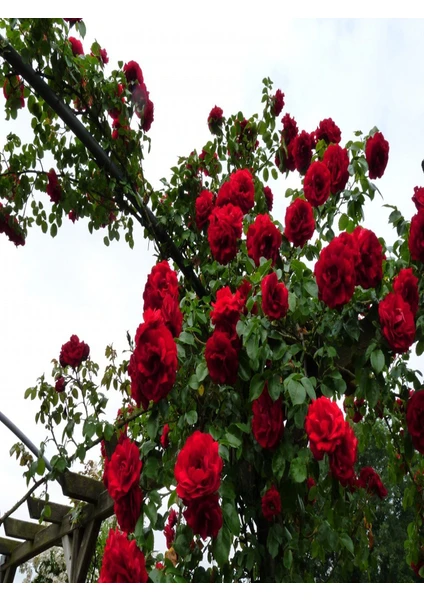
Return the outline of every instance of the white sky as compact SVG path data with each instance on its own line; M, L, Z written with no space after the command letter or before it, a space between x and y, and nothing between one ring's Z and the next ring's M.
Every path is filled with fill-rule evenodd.
M271 10L249 11L246 5L215 2L200 10L179 2L167 7L158 3L145 3L138 13L127 9L125 17L103 10L86 20L85 52L94 38L108 51L111 68L119 61L138 60L155 106L155 120L150 131L153 148L144 168L152 181L168 175L178 156L200 148L210 137L206 122L210 109L217 103L227 116L241 110L247 118L261 109L261 80L268 75L285 94L285 111L296 118L300 130L313 131L321 119L331 117L342 130L342 145L351 139L354 130L368 131L376 124L390 144L390 157L384 178L376 182L388 204L396 204L408 219L416 211L411 201L414 186L424 184L421 162L424 157L424 64L422 48L424 20L293 20L285 17L284 3L260 3ZM104 347L112 341L117 349L124 349L126 329L133 335L142 317L142 294L146 277L155 261L138 228L135 247L132 251L122 242L103 246L103 231L91 237L83 220L74 225L67 221L54 240L37 229L31 230L24 247L15 248L4 235L0 236L0 260L2 265L0 371L0 410L19 426L37 446L46 435L42 426L35 426L36 401L23 400L24 391L43 373L50 375L52 358L57 358L62 344L74 333L91 346L91 357L103 365ZM9 449L17 439L0 423L0 514L9 509L27 490L17 460L9 458ZM377 199L367 213L367 226L388 240L387 211ZM283 191L297 183L282 178L270 184L274 193L274 216L282 222L287 204ZM0 118L0 145L11 129L25 136L25 120L9 123ZM25 506L13 516L28 518ZM119 402L114 400L109 414L114 415ZM42 195L49 209L48 195Z

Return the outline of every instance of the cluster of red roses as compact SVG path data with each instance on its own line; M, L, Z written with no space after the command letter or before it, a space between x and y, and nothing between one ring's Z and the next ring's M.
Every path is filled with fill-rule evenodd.
M6 100L10 104L16 109L25 107L24 90L24 85L20 76L16 75L5 79L3 87L3 94Z
M329 457L330 469L333 476L344 486L365 488L372 494L377 494L381 499L386 496L387 492L378 475L371 467L365 467L360 472L359 477L356 476L354 466L357 456L358 441L352 428L344 418L342 412L335 402L323 396L311 402L309 406L305 421L305 429L309 440L310 450L316 460L322 460L327 452Z
M130 61L124 65L123 71L125 75L129 90L131 93L131 99L135 107L136 114L141 120L141 126L144 132L148 132L154 119L154 106L144 81L142 70L136 61Z
M253 416L252 421L252 433L256 440L262 448L271 450L276 448L282 437L284 432L284 413L281 398L273 401L270 396L266 386L261 395L253 402L252 407Z
M187 507L184 513L185 519L195 534L199 534L204 540L208 537L216 538L223 522L218 491L223 463L218 451L218 442L214 441L210 434L195 431L186 441L177 458L174 471L175 478L177 482L177 493Z
M19 224L16 217L12 217L10 213L5 206L0 202L0 233L5 233L11 242L12 242L17 246L21 245L25 245L25 238L24 233Z
M55 170L51 167L47 175L48 182L46 187L46 191L50 198L51 202L57 203L61 200L62 194L62 190Z
M144 301L144 322L138 327L135 337L135 349L130 360L128 370L131 380L131 393L138 406L143 406L146 410L150 400L157 402L166 396L174 384L177 370L177 348L174 338L180 335L182 327L182 316L178 300L178 282L176 273L169 266L168 261L163 261L154 266L148 277L143 297Z
M145 567L145 557L138 547L135 540L129 541L126 535L120 531L110 529L105 547L100 575L98 583L147 583L148 579L148 574Z
M62 367L70 366L75 369L79 367L83 361L87 360L90 353L89 345L82 341L80 342L77 335L72 335L69 341L62 345L59 357L59 361Z

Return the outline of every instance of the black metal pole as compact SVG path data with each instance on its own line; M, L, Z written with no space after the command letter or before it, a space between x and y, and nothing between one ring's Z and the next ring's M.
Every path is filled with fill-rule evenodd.
M43 456L41 452L17 426L0 411L0 420L11 432L15 434L26 447L37 457L43 457L46 467L50 472L52 469L51 464L45 456Z

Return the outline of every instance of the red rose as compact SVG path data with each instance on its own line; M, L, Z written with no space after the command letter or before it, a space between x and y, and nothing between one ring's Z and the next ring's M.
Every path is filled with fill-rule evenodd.
M401 295L404 300L408 303L414 316L415 316L418 309L419 301L418 282L418 278L414 276L412 268L405 269L401 269L398 275L393 279L393 291Z
M329 196L330 192L330 184L331 178L330 171L324 163L319 161L316 161L310 165L306 173L304 180L304 191L305 197L313 207L318 207L325 203Z
M136 61L130 61L124 65L123 70L127 81L130 85L131 90L131 84L137 83L142 85L144 82L142 71L139 65Z
M319 299L326 303L330 308L338 308L349 302L354 292L356 282L355 265L357 254L355 255L354 249L348 246L340 235L331 241L328 246L322 249L318 260L315 265L314 272L317 282Z
M220 263L225 265L235 258L237 251L238 241L241 237L242 233L242 222L243 214L240 208L231 204L227 204L224 206L214 208L209 218L208 239L210 245L213 258Z
M221 186L218 192L216 200L216 206L220 207L229 204L235 204L232 200L232 186L230 180L226 180Z
M305 421L305 429L309 439L310 444L310 448L316 460L322 460L325 452L330 453L334 452L344 434L345 428L345 422L341 411L337 404L326 397L323 396L311 402L309 406Z
M47 175L48 181L46 188L46 193L50 196L50 200L55 203L57 203L61 200L62 192L57 175L53 168L49 170Z
M236 382L239 362L238 357L238 353L232 342L231 338L226 333L215 330L210 338L206 341L205 356L210 377L215 383L232 385Z
M297 124L294 118L293 118L287 113L282 119L283 127L282 136L287 146L298 134L298 129Z
M254 260L256 266L259 266L261 256L267 259L272 259L272 265L274 265L279 255L279 251L282 240L281 232L279 230L267 214L264 215L260 214L256 216L254 223L250 225L247 233L246 240L248 256Z
M357 226L352 235L357 244L357 247L360 254L360 260L356 267L356 284L365 289L374 288L381 282L383 276L382 267L382 262L384 257L382 247L375 233L370 230Z
M311 162L312 157L312 153L313 141L312 136L305 131L303 131L293 139L291 149L293 155L295 167L301 175L305 174Z
M344 190L346 186L349 176L348 168L349 166L349 159L347 150L342 148L338 145L330 145L326 150L323 157L323 162L327 167L330 173L330 193L335 194Z
M170 428L168 424L164 424L163 431L160 437L160 441L162 448L166 449L169 445L169 436Z
M107 470L108 488L108 493L115 501L127 495L134 485L138 486L142 465L138 446L126 436L116 447L108 464Z
M278 117L284 107L284 92L283 94L279 88L271 99L271 113L274 117Z
M170 331L173 337L179 337L182 330L183 316L179 304L178 299L168 294L164 298L161 310L162 317L165 325Z
M389 144L380 132L376 132L373 136L367 139L365 149L365 155L369 169L369 178L372 179L381 178L383 175L387 165L389 152Z
M286 209L284 234L289 241L296 247L303 247L306 242L311 239L315 230L315 223L312 205L300 198L296 198L292 204Z
M272 210L273 206L273 195L272 191L269 186L264 186L263 191L265 198L267 207L269 212Z
M223 116L223 111L220 107L216 106L210 111L210 113L207 120L209 129L212 134L217 135L222 133L221 129L224 121Z
M109 60L106 49L100 49L100 57L103 64L108 64Z
M138 327L135 338L136 346L130 360L131 379L137 379L140 391L147 399L157 403L169 393L175 382L178 364L176 344L170 331L165 325L160 311L148 309L144 314L145 322Z
M177 486L176 490L179 497L185 501L190 502L202 497L214 494L218 489L220 485L220 479L223 463L218 451L219 447L218 442L215 441L210 434L197 431L188 437L177 458L174 471L175 478L177 482Z
M80 55L84 55L83 47L81 41L80 41L73 37L69 37L69 42L71 43L72 51L74 55L75 56Z
M424 390L420 390L412 394L407 404L406 417L408 431L412 439L413 444L415 448L419 453L424 454Z
M288 310L288 291L285 285L281 282L279 283L276 273L272 271L272 273L264 277L261 282L262 300L262 308L265 315L271 319L276 319L276 320L284 318Z
M239 294L233 294L228 286L226 286L217 290L216 302L212 302L213 309L210 315L211 321L215 326L215 330L228 334L229 338L233 339L237 337L236 330L236 326L239 319L242 306Z
M351 426L346 422L344 422L344 430L339 442L334 450L330 455L330 467L332 475L337 479L338 479L343 486L352 485L355 480L355 476L354 465L356 461L358 441Z
M137 522L140 515L143 497L143 494L137 482L131 488L129 492L114 502L114 512L117 518L118 525L126 534L133 533Z
M79 216L75 213L76 212L72 210L68 213L68 217L74 224L75 222L75 221L79 220Z
M175 530L174 528L177 523L177 518L178 520L177 514L175 510L171 508L168 518L167 522L164 528L164 533L166 540L167 547L169 550L172 546L175 537Z
M424 263L424 209L419 209L417 214L412 217L411 222L408 242L408 246L410 251L411 259L419 261Z
M265 449L273 449L279 444L284 432L284 417L281 399L274 401L272 400L266 386L261 395L253 402L252 407L253 416L252 423L252 431L253 435L260 446Z
M379 496L380 499L384 499L388 493L380 478L380 477L372 467L363 467L360 472L357 482L357 486L366 489L370 494Z
M232 203L240 207L244 215L247 213L254 207L254 183L252 173L247 169L241 169L231 174L229 181L231 186L231 193Z
M417 209L418 210L419 210L424 207L424 187L420 187L416 186L415 188L414 186L414 193L412 199Z
M56 381L55 386L55 390L59 393L63 392L65 389L66 383L64 377L59 377Z
M70 366L76 369L80 366L83 361L87 360L90 352L89 346L85 342L80 342L78 336L72 335L69 341L63 345L62 345L60 354L59 361L62 367Z
M281 513L281 498L279 493L274 485L263 495L261 502L263 516L269 521L272 521L274 517Z
M143 554L138 547L135 540L129 541L124 533L114 530L110 530L105 547L100 575L99 579L99 583L147 583L148 579L148 575L145 566L145 559Z
M199 534L205 541L207 537L216 538L223 524L222 511L219 502L219 498L218 494L213 494L189 502L187 508L183 513L188 525L192 529L194 534Z
M339 144L341 140L341 132L339 128L331 118L328 118L321 121L320 122L318 127L315 132L315 136L316 140L324 140L328 144Z
M142 114L137 112L137 116L142 120L141 126L144 132L149 132L151 125L154 120L154 105L148 96L147 100L143 110Z
M169 264L165 259L155 265L148 276L143 295L144 305L144 312L148 309L161 309L165 297L169 295L177 299L179 292L177 273L170 268Z
M415 335L415 325L414 316L408 303L402 297L399 293L391 292L379 303L378 310L382 332L392 350L399 353L407 352L414 341Z

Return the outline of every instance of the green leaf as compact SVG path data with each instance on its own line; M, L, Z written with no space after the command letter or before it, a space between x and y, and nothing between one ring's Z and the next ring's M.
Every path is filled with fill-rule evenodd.
M298 457L291 460L290 471L290 475L291 479L297 483L301 483L306 480L307 476L307 470L305 460L303 457Z
M233 535L238 536L240 533L240 522L237 510L233 504L228 502L223 505L223 513L225 521L229 529Z
M304 287L311 297L316 298L318 298L318 287L315 281L313 280L309 280L304 283Z
M353 542L350 536L346 533L342 533L340 536L340 541L345 548L352 554L352 557L354 554L354 549Z
M189 387L193 389L193 390L197 390L199 388L200 384L199 382L196 374L193 374L190 378L188 382Z
M151 523L152 527L154 527L156 523L157 519L157 509L155 504L151 502L148 502L150 503L144 505L144 511L146 515L149 519Z
M185 414L185 418L186 422L190 425L194 425L196 423L198 419L198 415L195 409L190 411Z
M378 374L382 371L385 365L385 358L383 352L379 349L375 349L371 354L371 364L373 368L375 373Z
M251 401L257 399L261 394L264 388L265 382L264 377L262 373L255 374L251 380L249 391L249 400Z
M288 392L292 401L292 405L300 405L304 403L306 399L306 391L304 386L299 382L293 379L291 379L288 385Z
M236 448L237 448L242 445L242 440L235 435L229 432L228 431L225 435L225 439L227 440L229 446Z
M40 457L37 462L37 467L36 471L39 476L41 476L44 474L46 466L43 457Z
M218 564L221 568L228 562L228 558L232 542L232 536L229 530L224 526L223 526L219 532L215 540L213 541L212 548L213 555Z
M198 381L201 382L206 378L209 373L206 363L201 362L197 367L196 370L196 376Z
M315 399L316 398L316 394L313 386L309 378L303 377L301 380L301 382L306 391L306 392L311 399Z
M270 397L275 401L279 399L281 392L281 385L280 376L278 373L274 373L270 379L268 381L267 386Z
M349 218L346 214L342 214L339 220L338 226L340 231L345 231L349 223Z
M178 528L176 537L174 541L173 546L177 554L183 557L190 553L190 546L192 539L192 531L188 526L184 525Z
M192 334L188 332L184 331L182 331L178 339L181 342L184 344L191 345L195 345L195 340Z
M293 555L291 549L287 548L286 548L284 552L283 561L284 567L288 570L291 568L293 560Z
M277 480L281 480L283 476L285 468L285 459L283 449L280 444L273 454L272 461L272 469L273 473Z

